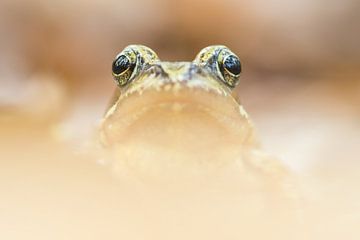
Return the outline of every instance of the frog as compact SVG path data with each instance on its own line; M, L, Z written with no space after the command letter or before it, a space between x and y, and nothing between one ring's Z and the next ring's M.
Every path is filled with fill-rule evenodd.
M206 206L226 216L225 228L236 229L240 226L244 229L235 233L244 236L248 233L244 230L249 228L249 234L254 237L253 227L264 229L258 234L269 233L292 235L298 216L297 208L298 198L290 172L277 158L267 153L263 149L253 122L243 106L237 93L242 72L242 64L240 58L225 45L212 45L200 50L193 61L185 62L174 62L162 61L152 49L142 45L128 45L116 56L112 64L112 76L117 86L109 107L101 122L99 131L101 145L107 152L111 167L116 177L127 183L132 192L135 187L142 195L141 199L152 199L156 203L178 206L179 202L188 202L194 208L193 219L198 209L196 202L206 202Z
M167 181L181 177L219 175L232 178L241 176L239 182L246 182L252 186L270 189L276 188L283 189L288 175L288 169L278 160L264 151L258 139L254 124L245 110L235 90L239 85L242 66L240 58L225 45L213 45L203 48L191 62L172 62L162 61L152 49L143 45L129 45L117 54L112 64L112 75L117 87L109 107L101 122L100 133L100 142L111 153L111 157L116 164L114 168L122 172L126 171L139 176L161 179Z

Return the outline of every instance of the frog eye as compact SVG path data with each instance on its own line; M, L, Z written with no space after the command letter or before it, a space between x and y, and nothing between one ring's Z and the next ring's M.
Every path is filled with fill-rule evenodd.
M118 54L112 64L112 73L115 80L117 84L121 87L125 86L127 84L131 81L137 76L154 62L159 60L157 56L154 51L147 47L140 45L131 45L126 47L122 52Z
M129 81L134 70L136 65L135 61L125 54L119 54L115 59L112 65L112 69L113 75L115 79L119 86L123 86Z
M239 58L225 46L217 45L213 46L210 46L200 51L196 58L194 62L203 67L207 68L229 87L234 88L238 84L241 71L241 63Z
M236 76L240 74L241 72L241 65L240 61L238 57L234 55L230 55L226 57L221 64L222 67L227 73L233 75L231 76Z
M232 87L234 87L238 84L241 71L241 66L240 59L235 55L230 52L225 51L220 53L218 59L218 63L219 69L222 75L223 79L225 83Z

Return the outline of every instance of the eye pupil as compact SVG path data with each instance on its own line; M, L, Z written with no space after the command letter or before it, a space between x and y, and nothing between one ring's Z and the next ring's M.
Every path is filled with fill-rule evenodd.
M231 73L235 75L239 75L241 72L241 65L239 60L236 56L232 55L229 55L225 60L223 64L226 69Z
M125 55L121 55L113 62L112 69L113 73L116 74L120 74L122 73L130 67L130 61Z

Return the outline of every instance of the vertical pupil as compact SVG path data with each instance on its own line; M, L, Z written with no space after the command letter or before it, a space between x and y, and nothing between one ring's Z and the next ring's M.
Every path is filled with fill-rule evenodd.
M232 55L231 55L225 59L224 63L224 67L230 72L235 75L236 75L240 74L241 70L241 65L239 60L236 56Z
M129 68L130 64L130 62L128 58L124 55L122 55L115 59L115 61L113 63L112 69L113 73L118 74L120 74Z

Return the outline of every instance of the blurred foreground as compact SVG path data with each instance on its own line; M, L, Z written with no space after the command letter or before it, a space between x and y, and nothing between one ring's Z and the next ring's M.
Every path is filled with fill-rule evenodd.
M360 37L356 24L359 20L358 1L297 1L290 3L283 1L199 1L139 1L132 3L108 0L98 3L59 1L5 1L0 2L0 156L0 239L184 239L238 239L255 235L271 240L271 227L277 239L292 233L299 239L359 239L360 235L360 149L360 49L358 45ZM296 178L301 199L300 214L301 223L277 225L277 216L283 217L281 205L272 214L261 216L262 203L239 193L237 184L228 180L217 185L213 181L205 182L201 187L184 185L176 189L158 187L144 181L136 182L120 180L107 159L101 158L98 150L91 145L96 136L96 130L115 86L111 80L110 65L117 52L130 43L142 43L150 46L165 60L192 60L202 47L216 43L227 45L240 56L244 64L244 73L236 91L253 120L266 150L280 158ZM248 222L249 216L257 216Z

